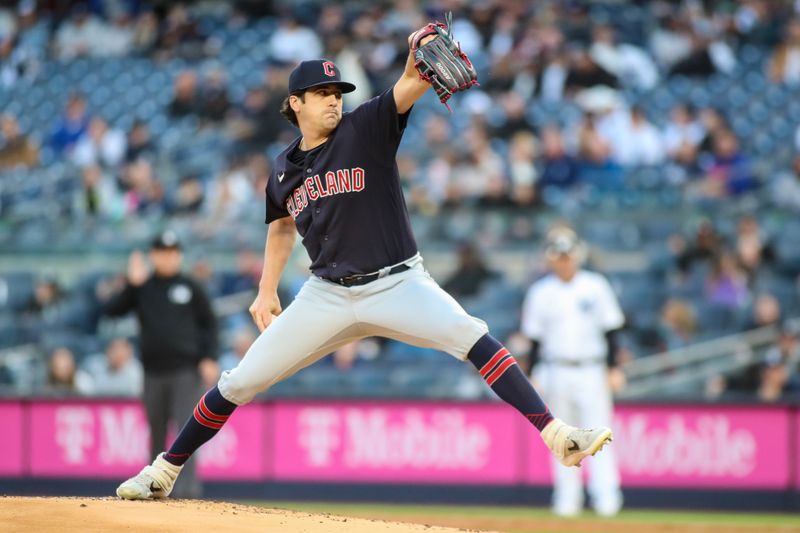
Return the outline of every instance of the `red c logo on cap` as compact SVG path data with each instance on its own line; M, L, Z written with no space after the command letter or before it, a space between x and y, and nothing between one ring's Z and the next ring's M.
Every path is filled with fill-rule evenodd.
M324 63L323 61L323 69L325 74L330 77L334 77L336 76L335 67L333 63L329 61L325 61Z

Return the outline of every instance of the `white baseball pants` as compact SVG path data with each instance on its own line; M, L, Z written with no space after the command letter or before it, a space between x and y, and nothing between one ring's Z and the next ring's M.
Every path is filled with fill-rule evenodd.
M536 370L535 377L540 383L542 393L551 411L571 425L587 428L601 426L612 426L612 396L608 383L605 364L590 364L574 367L543 362ZM621 509L622 501L619 473L613 447L606 447L603 451L584 463L589 469L588 491L592 505L597 512L604 515L613 515ZM576 515L583 507L584 499L581 470L573 467L566 467L553 460L554 488L552 504L554 512L563 515Z
M485 322L470 315L431 278L418 258L409 270L382 278L361 286L345 287L313 276L309 278L293 301L255 341L237 367L222 374L218 386L223 397L238 405L250 402L256 395L349 342L371 336L386 337L417 346L442 350L461 360L465 360L469 351L480 338L488 332Z

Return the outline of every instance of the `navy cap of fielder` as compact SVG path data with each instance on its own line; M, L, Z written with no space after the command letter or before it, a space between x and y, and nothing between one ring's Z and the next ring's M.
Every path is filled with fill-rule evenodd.
M339 87L343 93L349 93L355 91L356 87L353 83L342 81L340 71L333 62L321 59L315 60L303 61L292 71L289 78L288 91L290 95L298 93L317 86L326 85L335 85Z
M156 249L165 250L169 249L180 250L181 246L180 241L176 233L172 230L166 230L155 237L151 243L151 249Z
M580 251L581 245L580 241L574 231L568 228L557 228L548 233L545 248L545 253L549 256L554 257L560 255L575 255Z

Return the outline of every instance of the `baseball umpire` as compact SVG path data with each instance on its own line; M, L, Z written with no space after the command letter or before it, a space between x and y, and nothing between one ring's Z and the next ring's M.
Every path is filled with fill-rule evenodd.
M546 237L545 254L551 273L530 286L523 308L522 332L532 340L531 360L533 378L554 410L584 425L609 425L612 417L612 389L619 390L624 384L624 375L615 363L618 330L623 326L624 317L610 284L603 276L579 268L586 249L573 230L566 227L555 227ZM591 464L589 490L593 507L600 515L609 516L616 514L622 505L619 476L613 453L609 451L598 456ZM552 505L554 513L564 516L578 515L583 507L583 491L579 472L554 463L554 489Z
M192 414L196 398L202 391L201 374L207 371L206 367L216 365L217 337L216 320L204 289L192 279L181 273L182 253L177 235L172 231L165 231L153 239L149 256L154 269L151 275L141 253L136 251L130 255L126 286L106 302L104 308L105 313L116 317L135 311L140 327L140 352L145 374L143 399L151 436L150 443L153 456L161 451L166 441L169 421L178 424ZM176 490L176 494L185 497L200 497L201 489L192 461L187 467L185 474Z
M451 36L449 24L430 24L409 36L410 50L403 75L391 88L348 113L342 114L342 93L354 91L355 85L341 80L339 69L329 60L302 61L291 74L283 114L302 134L277 157L267 185L266 221L269 225L261 283L250 313L262 332L237 367L223 374L217 386L206 392L170 449L117 489L117 495L130 500L168 496L185 460L224 425L237 406L250 402L254 396L351 341L370 336L381 336L447 352L460 360L470 360L493 390L530 420L554 454L566 465L576 465L611 440L611 429L578 430L553 417L509 352L489 334L485 322L467 314L425 271L411 228L394 159L413 105L432 85L443 103L455 92L467 89L476 82L475 70ZM298 232L311 259L311 276L290 305L283 311L276 290Z

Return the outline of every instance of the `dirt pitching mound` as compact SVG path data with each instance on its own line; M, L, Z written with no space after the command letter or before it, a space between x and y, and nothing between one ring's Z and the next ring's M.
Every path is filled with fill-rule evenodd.
M132 531L139 533L152 532L190 532L207 531L215 533L230 531L242 532L333 533L451 533L466 530L354 518L323 514L313 514L277 509L270 509L220 502L187 500L143 501L125 501L114 498L88 498L0 497L0 531L36 533L79 531L86 532Z

